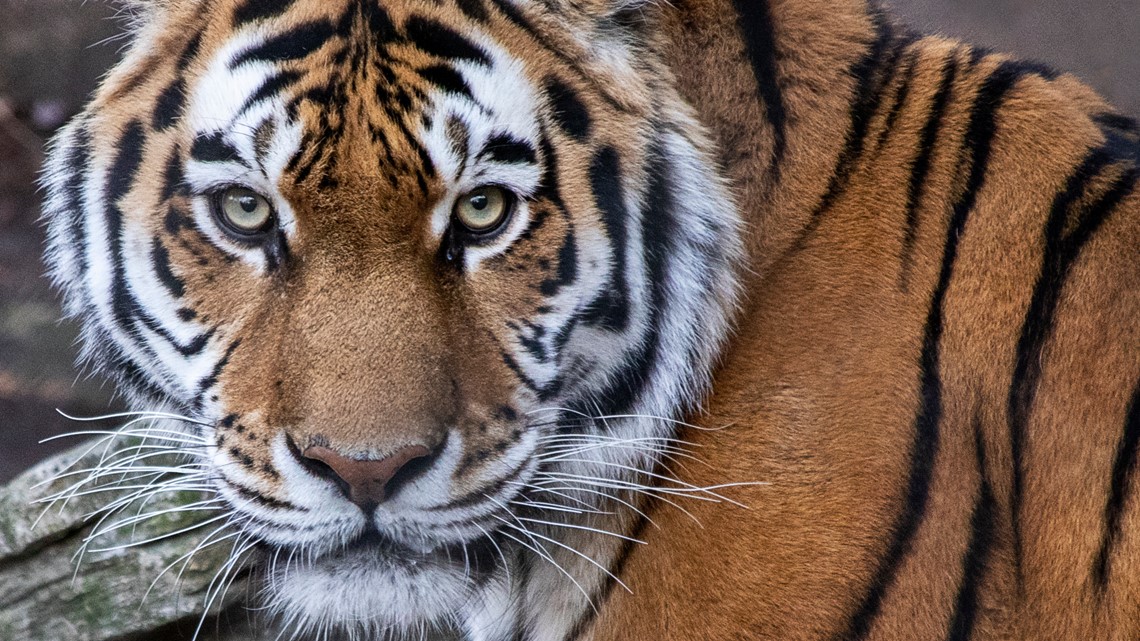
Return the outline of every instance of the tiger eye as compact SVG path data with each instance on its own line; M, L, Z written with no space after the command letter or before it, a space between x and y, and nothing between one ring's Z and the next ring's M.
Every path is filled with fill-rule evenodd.
M247 188L234 186L226 189L217 196L217 210L223 221L236 232L246 234L254 234L265 230L273 215L273 208L265 197Z
M504 189L493 186L483 186L466 193L456 201L453 211L456 220L471 232L484 233L491 231L501 225L508 215L510 202L508 194Z

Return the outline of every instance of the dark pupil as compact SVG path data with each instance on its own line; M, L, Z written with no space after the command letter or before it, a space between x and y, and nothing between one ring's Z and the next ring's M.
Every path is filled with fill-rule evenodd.
M469 202L472 207L477 210L484 210L487 206L489 201L486 195L479 194L481 195L475 195L471 197Z
M257 197L247 195L239 198L239 206L247 213L253 213L258 207Z

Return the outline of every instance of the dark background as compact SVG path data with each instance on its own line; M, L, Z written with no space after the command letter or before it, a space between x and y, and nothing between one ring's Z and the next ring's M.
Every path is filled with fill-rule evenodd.
M117 5L91 0L0 0L0 195L0 483L69 442L37 443L41 438L81 427L62 419L54 409L82 415L100 414L112 408L110 387L97 379L78 377L73 363L75 326L57 321L61 313L39 262L44 235L36 222L40 202L34 186L46 137L80 107L102 73L113 63L122 44ZM1132 115L1140 115L1140 0L887 0L899 14L921 30L938 32L1050 63L1080 75Z

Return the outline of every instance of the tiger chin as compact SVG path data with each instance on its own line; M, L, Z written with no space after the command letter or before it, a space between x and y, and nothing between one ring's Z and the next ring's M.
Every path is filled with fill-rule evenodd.
M136 2L133 43L89 104L55 139L46 169L47 261L70 314L83 322L83 359L112 376L135 407L174 415L190 481L208 483L243 551L256 552L267 607L292 634L382 638L455 625L472 641L1119 638L1136 636L1140 534L1133 476L1140 436L1140 280L1134 258L1140 239L1139 128L1071 76L898 26L876 4L853 0L695 0L679 3L543 0L156 0Z

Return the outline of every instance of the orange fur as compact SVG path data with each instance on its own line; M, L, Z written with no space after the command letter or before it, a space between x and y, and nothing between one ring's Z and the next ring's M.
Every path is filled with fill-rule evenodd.
M649 134L664 109L692 110L709 134L744 221L743 299L702 407L680 433L704 464L670 463L663 470L694 486L763 482L724 491L748 508L691 500L680 509L652 500L591 522L646 540L646 547L610 539L589 542L589 554L616 560L611 569L634 593L595 576L596 615L574 593L549 596L581 609L572 641L905 640L1130 639L1140 635L1140 510L1135 506L1129 426L1140 431L1140 187L1140 135L1080 81L939 37L913 37L858 0L683 0L631 9L614 2L568 0L527 7L546 48L497 12L485 27L536 86L551 76L579 91L594 125L588 138L553 132L564 211L538 198L532 207L552 215L534 234L466 280L441 269L425 212L445 196L442 181L415 183L424 162L410 145L384 150L365 123L390 136L412 121L427 92L413 69L435 60L406 43L394 47L396 82L410 105L395 115L370 94L348 92L340 112L315 99L300 104L312 174L288 173L280 187L296 213L297 239L288 268L268 278L183 227L143 212L189 210L189 196L160 194L167 159L188 153L179 128L149 130L134 185L120 203L169 253L189 307L231 345L220 374L221 402L242 421L216 436L271 492L284 482L272 469L270 445L276 435L354 456L381 458L409 444L439 447L451 426L464 437L466 471L519 438L521 422L502 413L519 381L504 357L504 320L540 312L539 285L563 260L558 248L571 229L603 229L588 166L601 146L613 146L630 176L651 156ZM222 48L231 32L226 3L169 2L154 10L142 28L152 44L115 70L90 108L93 146L112 148L178 72L194 79L207 71L199 55L178 71L180 55L198 34L202 52ZM351 87L376 80L322 49L303 62L304 71ZM637 31L647 46L618 63L592 50L600 29ZM425 14L460 29L469 22L449 3L406 2L387 7L398 20ZM291 19L341 15L340 3L297 2ZM324 157L316 142L341 125L345 134ZM365 42L366 25L353 23L351 41Z
M809 233L804 231L836 165L854 89L844 73L861 50L850 42L873 37L860 2L771 1L781 55L780 76L792 114L782 182L771 180L771 134L760 126L762 110L728 2L695 0L663 12L660 45L683 92L713 129L751 225L748 302L698 424L718 431L686 431L708 465L677 472L692 484L761 480L770 484L732 493L750 509L686 505L702 525L660 506L643 532L648 545L631 551L621 578L642 588L632 596L614 589L586 639L960 639L952 629L982 481L993 495L991 543L978 584L974 639L1127 639L1140 634L1140 511L1128 503L1107 589L1100 593L1089 576L1102 538L1113 464L1140 367L1140 193L1121 201L1081 253L1067 282L1042 360L1041 386L1026 429L1021 559L1015 557L1010 502L1012 467L1007 403L1019 333L1042 264L1043 232L1051 203L1087 152L1104 140L1091 117L1109 108L1068 75L1052 81L1030 76L1016 83L997 112L997 130L984 185L965 225L945 300L940 365L943 411L928 508L864 635L850 625L886 552L905 497L920 394L923 329L938 278L953 204L971 167L960 152L977 92L1004 57L989 55L970 68L968 47L936 38L923 38L908 48L915 74L907 103L880 147L864 152L845 189ZM949 55L961 66L940 127L920 208L909 287L900 287L900 256L910 171L940 78L940 65ZM1096 197L1129 166L1123 162L1090 188ZM888 115L885 108L872 115L868 137L877 140ZM887 106L901 84L897 77L886 87Z

